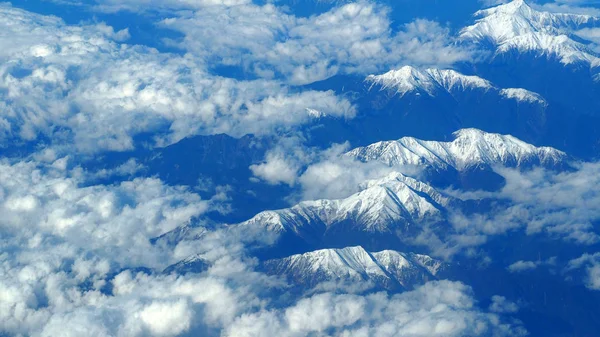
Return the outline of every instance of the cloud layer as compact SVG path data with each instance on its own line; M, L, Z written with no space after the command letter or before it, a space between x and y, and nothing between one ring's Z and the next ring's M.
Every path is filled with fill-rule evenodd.
M261 77L282 77L294 84L305 84L326 79L339 73L348 74L367 74L403 64L447 66L459 61L471 59L473 55L470 50L454 45L448 29L433 21L417 20L403 26L397 32L392 29L388 8L372 2L360 1L337 7L320 15L304 18L286 14L278 7L271 5L210 6L194 12L188 16L173 17L162 22L164 26L185 33L184 41L174 42L177 46L205 59L229 65L239 65Z
M3 111L0 117L0 140L5 147L11 141L35 141L41 138L50 138L52 143L73 143L79 151L89 152L130 149L134 147L133 137L142 133L154 133L154 140L158 145L171 143L189 135L226 133L236 136L252 133L267 134L309 121L311 117L305 109L312 108L331 115L345 118L354 116L354 109L348 101L337 97L330 91L303 91L293 90L279 82L267 80L240 81L210 74L201 60L192 57L161 53L147 47L126 45L118 42L127 32L117 32L103 24L83 26L67 26L59 18L37 15L5 5L0 6L0 25L5 33L0 38L2 66L0 70L0 95Z

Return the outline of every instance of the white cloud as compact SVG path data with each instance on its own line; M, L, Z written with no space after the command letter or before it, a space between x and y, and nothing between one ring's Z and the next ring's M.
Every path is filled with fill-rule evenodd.
M0 163L0 243L0 311L1 331L10 335L69 336L173 336L188 333L195 336L194 329L219 329L243 312L262 305L258 295L276 283L251 270L254 262L247 264L241 260L239 238L233 238L220 231L208 236L206 241L189 247L173 247L161 243L151 244L149 240L175 228L189 224L191 219L208 210L212 203L219 203L223 197L218 195L211 201L204 201L184 188L167 186L155 178L140 178L113 185L88 185L81 169L56 169L52 162L42 163L33 161L12 163L5 160ZM165 267L199 251L214 263L208 275L170 276L159 274ZM153 274L137 273L122 268L148 268Z
M243 66L260 77L282 76L293 84L305 84L325 79L339 73L355 73L364 74L385 70L403 63L444 66L473 58L473 52L453 43L449 30L434 22L426 20L417 20L395 31L389 17L390 8L371 1L347 1L337 2L338 6L326 12L308 17L301 17L289 14L285 7L276 6L272 1L259 6L248 0L164 0L150 2L146 0L96 0L95 10L110 11L160 12L172 16L162 21L163 26L185 33L184 41L170 41L175 45L213 63Z
M258 177L270 184L274 184L285 183L291 186L295 183L299 168L293 163L288 162L285 158L272 153L268 153L265 162L260 164L249 166L254 176Z
M192 312L188 304L177 297L166 298L164 302L145 301L143 296L117 299L105 291L110 284L111 275L123 268L147 267L158 271L179 259L174 252L163 246L150 244L150 239L185 224L208 209L210 204L183 188L166 186L156 179L140 178L109 186L96 185L88 186L80 169L67 170L61 165L31 161L11 162L3 159L0 163L0 211L3 215L0 222L0 317L3 332L13 335L74 336L83 334L92 336L125 335L139 335L148 330L153 335L175 335L189 329ZM153 319L153 315L166 310L171 316L161 314L162 320ZM151 322L146 327L140 326L144 322Z
M366 181L372 179L380 178L393 171L388 167L379 163L361 163L349 158L342 157L326 159L311 165L303 172L299 179L302 189L301 199L305 200L324 199L338 199L350 196L360 190L360 185Z
M141 311L140 316L143 322L148 326L152 333L152 335L161 336L176 336L189 329L192 317L192 312L188 303L182 299L176 302L153 302Z
M519 308L517 304L506 299L505 297L496 295L492 297L492 303L490 304L489 311L499 313L513 313L518 312Z
M590 46L596 53L600 52L600 28L586 28L574 32L574 34L582 38L591 42ZM600 9L598 15L599 17L600 15Z
M389 8L371 2L359 1L354 3L345 4L319 15L303 18L284 13L281 9L271 4L264 5L218 6L207 7L187 15L170 18L163 21L164 26L185 33L185 38L176 45L201 58L230 65L241 65L261 77L282 76L293 84L305 84L326 79L338 73L351 73L366 74L376 72L405 63L444 66L473 58L472 52L454 44L449 31L434 21L418 20L403 26L397 33L393 31L389 17Z
M600 253L596 253L592 254L585 253L581 257L574 259L570 261L564 271L570 271L579 269L584 268L586 274L583 281L586 283L586 287L593 290L600 290Z
M329 293L320 294L301 300L291 307L281 310L261 311L257 313L240 317L227 329L226 336L263 336L267 335L288 336L302 336L323 333L334 336L451 336L525 335L521 327L513 327L500 322L498 315L480 312L475 306L469 288L460 283L443 281L429 283L413 291L391 296L381 293L364 296L352 295L336 295Z
M236 136L252 133L262 135L280 131L311 120L306 108L316 109L335 117L353 117L354 109L350 103L331 92L293 90L278 82L267 80L239 81L210 74L203 63L194 57L160 53L150 48L115 43L126 35L102 24L85 26L69 26L57 18L33 14L4 4L0 8L0 27L5 33L0 38L0 59L3 63L0 67L0 143L5 146L11 141L20 140L32 141L46 135L56 145L73 143L79 151L89 152L132 149L134 135L147 132L153 133L157 145L169 144L189 135L226 133Z
M114 168L110 169L103 169L93 174L93 178L105 178L115 176L129 176L129 177L133 176L137 173L145 169L145 166L141 164L135 159L131 158L124 163Z
M535 262L531 261L523 261L521 260L509 265L507 269L512 273L514 273L526 271L536 269L538 265Z
M450 220L459 237L483 236L484 240L480 244L486 242L487 236L503 234L509 231L523 229L529 235L544 235L581 245L590 245L598 242L600 237L594 229L594 222L600 218L600 214L594 205L600 201L598 190L600 183L600 163L580 163L576 170L559 173L539 168L523 172L514 169L496 168L496 172L502 175L506 180L506 185L500 192L456 193L452 191L446 191L459 198L492 198L509 201L510 205L497 208L486 213L466 216L455 212L451 215ZM532 266L524 261L525 265L515 265L515 268ZM452 246L447 241L445 246Z
M11 165L6 163L0 164L0 174L6 182L2 184L3 194L0 205L3 215L0 225L5 233L2 246L7 247L20 244L27 248L29 231L42 235L45 240L37 243L29 248L37 250L48 249L53 245L66 244L65 249L76 251L84 249L91 252L102 258L111 258L122 265L137 265L158 266L167 262L162 252L152 248L148 240L186 222L208 209L208 202L200 200L198 196L180 188L165 186L157 179L137 179L112 186L100 186L78 187L83 181L75 176L64 176L62 172L57 172L47 168L38 166L32 162L22 162Z

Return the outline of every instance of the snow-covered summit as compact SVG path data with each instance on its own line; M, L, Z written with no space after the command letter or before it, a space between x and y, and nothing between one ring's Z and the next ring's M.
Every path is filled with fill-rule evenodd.
M394 172L383 178L377 180L367 181L361 185L361 191L344 199L334 200L326 200L304 201L290 208L272 211L261 212L251 219L238 225L248 228L261 228L273 233L288 233L302 238L306 240L319 240L324 236L343 227L348 230L366 233L393 233L400 228L421 223L438 221L442 218L443 208L452 203L454 199L447 197L428 185L400 173Z
M487 80L477 76L471 75L465 75L454 70L448 69L443 70L439 69L431 68L424 70L420 70L411 66L404 66L402 68L378 75L370 75L364 80L371 85L371 89L376 86L381 90L390 90L401 97L412 92L421 94L425 94L433 97L437 96L440 92L448 93L452 95L467 91L473 90L494 91L500 96L505 98L523 102L546 105L546 102L542 96L536 93L523 89L516 88L502 89L497 88L494 84Z
M543 54L556 56L565 64L580 62L586 62L594 65L598 63L598 57L586 45L571 38L573 31L583 28L600 24L600 19L588 15L553 13L536 10L522 0L515 0L506 4L479 11L475 15L479 18L474 25L464 28L460 34L462 39L478 42L489 42L496 46L498 54L514 50L522 52L539 52Z
M420 70L410 66L405 66L399 69L390 71L384 74L378 75L370 75L365 80L373 86L378 85L383 89L390 89L395 90L398 95L402 96L409 92L417 91L433 96L440 90L451 92L455 90L482 89L488 89L494 86L488 81L476 76L470 76L462 74L454 70L446 69L448 70L432 69Z
M324 249L268 261L263 264L269 273L285 276L296 284L311 287L323 282L332 281L342 281L354 283L364 281L370 281L376 285L388 288L395 288L399 286L404 289L410 289L427 281L435 279L439 271L444 268L445 264L428 256L411 253L405 253L389 250L371 253L359 246L340 249Z
M440 169L454 168L459 171L478 165L501 165L517 167L527 164L538 164L552 166L560 164L566 160L566 154L558 150L547 147L536 147L509 135L503 135L491 133L487 133L477 129L463 129L454 133L454 140L447 142L421 140L411 137L405 137L395 141L384 141L349 151L346 155L362 161L380 161L390 166L401 165L425 165Z

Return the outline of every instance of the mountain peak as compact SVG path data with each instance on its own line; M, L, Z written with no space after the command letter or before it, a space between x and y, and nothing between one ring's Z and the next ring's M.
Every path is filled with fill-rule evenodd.
M597 59L596 54L587 48L585 44L570 38L573 31L599 23L599 19L592 16L566 13L554 13L537 10L531 7L523 0L516 0L505 4L479 11L474 15L479 18L474 24L463 29L460 34L462 39L477 42L490 42L496 46L498 54L514 50L526 52L537 51L543 54L557 56L564 65L582 61L593 65Z
M405 253L389 250L371 253L360 246L337 249L324 249L291 256L285 258L266 261L263 265L269 274L284 275L303 286L313 287L322 282L335 281L349 281L355 284L362 281L372 282L376 285L389 289L397 288L410 289L429 280L435 279L439 271L447 267L447 264L424 255Z
M369 82L373 85L380 85L382 90L395 90L398 95L403 96L409 92L423 93L431 96L435 96L437 92L443 91L451 93L456 90L479 89L488 89L494 87L490 82L477 76L473 76L465 75L451 69L433 69L433 68L422 70L409 66L405 66L396 70L392 70L386 73L379 75L369 75L365 81Z
M371 90L375 85L381 90L389 90L402 97L410 92L417 94L425 94L435 98L440 93L445 93L455 96L460 93L471 90L479 90L485 92L493 92L497 94L502 98L516 101L520 103L538 104L542 106L547 106L546 100L539 94L520 88L510 88L502 89L497 87L491 82L483 78L473 75L466 75L451 69L441 69L431 68L424 70L420 70L410 66L405 66L398 69L389 71L383 74L377 75L369 75L364 81L371 84Z
M531 13L531 11L535 11L523 0L513 0L513 1L503 4L498 5L498 6L483 10L476 13L477 14L481 15L481 14L494 12L495 13L502 12L500 13L514 14L521 13L519 14L527 13Z
M394 172L381 179L366 181L360 185L360 191L344 199L330 200L326 199L301 202L293 207L272 211L265 211L238 225L247 228L262 228L276 235L287 233L294 235L306 240L320 239L329 232L333 232L350 224L354 230L364 233L392 233L408 224L438 220L443 212L442 208L450 204L455 199L443 195L430 186L415 179Z
M352 150L346 154L361 161L371 161L375 160L383 162L390 166L401 165L426 165L441 169L452 167L460 171L472 166L481 164L490 165L500 164L512 166L519 166L526 163L538 163L551 166L556 165L564 161L566 156L563 152L547 147L536 147L509 135L503 135L485 132L478 129L469 128L456 131L453 135L454 139L450 142L428 141L421 140L410 137L405 137L395 141L380 142L364 147Z

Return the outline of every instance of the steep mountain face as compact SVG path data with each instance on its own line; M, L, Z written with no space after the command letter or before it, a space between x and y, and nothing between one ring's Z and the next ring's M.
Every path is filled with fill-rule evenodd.
M325 244L345 245L362 244L378 238L383 243L391 240L396 242L405 237L417 234L425 226L441 223L444 219L445 208L451 205L458 204L458 200L446 196L424 183L399 173L393 173L383 178L363 183L361 191L344 199L308 201L302 202L290 208L273 211L262 212L251 219L238 225L256 231L265 231L278 234L283 241L291 237L313 246L319 246Z
M352 150L345 154L362 162L377 161L382 162L389 166L413 165L423 167L423 178L435 186L452 186L465 189L477 189L496 190L504 186L504 178L493 171L493 166L499 165L509 167L515 167L524 169L539 166L554 169L563 169L568 168L568 158L565 153L549 147L536 147L512 136L489 133L476 129L464 129L453 133L454 140L448 142L434 141L425 141L410 137L404 137L396 141L385 141Z
M521 52L534 52L544 55L556 57L564 64L585 63L593 67L599 65L600 61L596 54L583 43L576 40L572 37L573 31L599 24L600 20L592 16L571 14L560 14L538 11L532 8L524 0L515 0L509 3L488 9L479 11L475 15L479 18L474 25L464 28L459 36L464 40L490 44L495 47L497 53L504 53L515 50Z
M525 89L519 88L509 88L507 89L501 89L500 92L501 95L508 99L513 99L520 102L527 102L533 104L547 105L546 100L542 96L538 94Z
M463 129L453 133L454 140L447 142L421 140L411 137L404 137L395 141L384 141L349 151L345 155L364 162L373 161L380 161L390 166L401 165L423 165L442 170L453 168L459 171L463 171L475 166L483 165L487 166L500 165L511 167L528 167L532 165L540 165L548 167L555 167L563 164L568 160L565 153L549 147L536 147L512 136L489 133L476 129Z
M262 266L267 273L286 277L291 284L307 288L312 288L323 282L335 282L359 285L364 282L369 282L376 287L395 291L402 290L409 290L428 281L437 279L438 273L442 272L447 265L428 256L411 253L403 253L389 250L371 253L359 246L340 249L324 249L277 259L265 261Z
M474 24L463 29L460 34L462 40L467 44L473 44L480 49L490 51L492 57L479 60L476 65L466 66L469 70L503 87L525 88L540 94L545 98L549 105L534 129L527 131L505 125L502 129L491 129L487 126L473 126L495 132L509 133L531 142L553 146L577 156L589 159L597 157L600 152L600 144L597 140L600 133L600 103L596 98L600 93L600 87L596 81L600 68L599 57L595 44L587 40L586 29L600 26L600 18L584 15L552 13L537 10L521 0L517 0L506 4L477 12L478 19ZM539 136L529 138L528 134L536 134ZM526 122L520 119L518 123Z
M521 139L534 144L543 144L550 120L547 115L553 108L544 96L524 89L510 88L500 88L488 80L475 76L468 76L453 70L442 70L436 69L420 70L409 66L378 75L372 75L364 79L339 78L329 80L328 87L337 81L341 92L357 97L356 104L362 112L354 119L347 121L323 119L317 121L306 130L315 144L347 141L356 146L365 146L383 139L397 139L406 135L426 139L443 140L457 130L464 128L477 128L492 132L512 134Z
M420 70L410 66L405 66L399 69L390 71L380 75L370 75L364 80L370 84L370 89L376 88L382 91L387 91L402 98L409 93L417 94L418 95L423 94L434 97L446 94L453 96L458 95L458 99L462 95L471 91L479 91L483 94L491 92L499 97L521 103L539 104L542 107L547 105L546 101L541 95L522 88L511 88L501 89L495 86L492 82L477 76L469 75L465 75L454 70L448 69L443 70L431 68L424 70Z
M410 66L405 66L397 70L393 70L381 75L371 75L366 78L366 82L371 84L371 88L377 87L381 90L389 90L394 92L401 97L410 92L414 92L423 93L435 97L438 92L443 91L450 93L460 91L477 89L486 90L493 88L493 85L487 80L474 76L467 76L453 70L427 69L422 71Z

